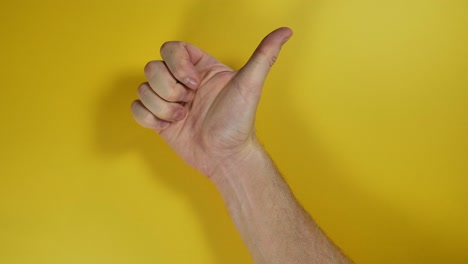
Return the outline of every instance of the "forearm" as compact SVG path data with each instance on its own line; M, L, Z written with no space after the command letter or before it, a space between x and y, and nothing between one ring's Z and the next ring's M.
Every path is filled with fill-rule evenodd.
M226 204L236 226L254 259L255 263L350 263L338 249L323 233L297 201L271 160L264 150L258 145L240 159L234 159L219 166L212 178L213 181L220 192Z
M325 235L298 203L271 160L257 141L251 142L254 131L255 115L265 80L283 45L293 35L290 28L279 28L269 34L263 39L246 64L238 71L234 71L197 47L185 42L166 42L161 48L161 55L164 61L152 61L145 66L145 72L148 82L141 85L138 90L139 100L132 102L132 112L138 123L159 133L177 154L190 165L212 179L225 201L236 226L252 255L256 263L344 263L349 262Z

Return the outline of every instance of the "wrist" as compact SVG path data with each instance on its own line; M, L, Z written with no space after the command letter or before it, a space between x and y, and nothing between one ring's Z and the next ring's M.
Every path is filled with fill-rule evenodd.
M255 138L251 143L244 148L239 152L221 161L210 176L211 181L219 188L227 183L233 183L233 181L241 181L253 177L260 172L266 169L273 168L273 163L268 155L258 141Z

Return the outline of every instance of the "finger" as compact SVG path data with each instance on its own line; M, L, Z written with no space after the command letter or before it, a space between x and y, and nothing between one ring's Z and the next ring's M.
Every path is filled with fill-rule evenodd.
M192 89L196 89L200 81L200 77L195 67L196 64L201 60L204 55L204 52L197 48L185 42L172 41L162 44L160 52L162 57L169 69L172 74L176 79L187 87Z
M284 27L275 30L269 34L264 38L256 49L251 57L244 67L239 71L236 77L237 81L241 84L241 88L248 89L261 89L266 78L271 68L275 62L278 56L282 46L292 35L292 30Z
M185 108L181 104L177 103L168 102L160 98L151 88L148 83L144 83L139 86L138 91L138 95L140 100L145 107L159 119L172 122L177 121L184 119L186 113Z
M166 65L163 61L151 61L147 63L144 69L145 75L147 79L150 86L157 95L163 99L169 102L187 102L192 99L193 93L176 80L170 72Z
M170 124L169 122L162 120L153 115L138 99L131 104L131 110L134 118L141 126L152 129L159 133L169 126Z

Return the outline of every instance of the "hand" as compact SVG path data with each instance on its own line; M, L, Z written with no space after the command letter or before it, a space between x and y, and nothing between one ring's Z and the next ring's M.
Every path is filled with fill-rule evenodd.
M145 68L145 72L148 82L142 84L138 89L139 100L134 101L132 105L133 116L138 123L159 133L177 154L187 163L205 175L211 177L215 174L216 168L228 160L243 158L258 145L255 134L254 125L255 116L264 82L269 71L276 59L282 46L292 36L292 31L288 28L279 28L265 37L244 67L238 71L233 70L193 45L182 42L166 42L161 48L161 55L164 61L150 61Z

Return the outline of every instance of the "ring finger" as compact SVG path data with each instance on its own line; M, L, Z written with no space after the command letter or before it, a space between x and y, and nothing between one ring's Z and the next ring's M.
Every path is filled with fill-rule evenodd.
M148 83L144 83L139 86L138 91L138 95L140 100L145 107L157 117L160 119L172 122L177 121L184 119L186 112L184 106L178 103L168 102L159 97L152 89Z

